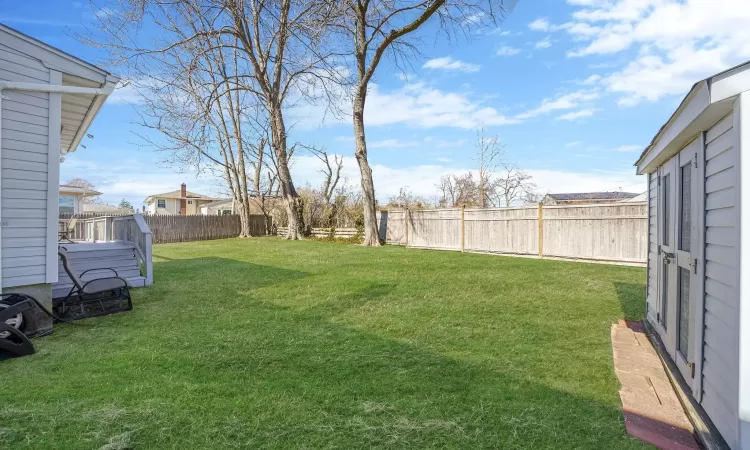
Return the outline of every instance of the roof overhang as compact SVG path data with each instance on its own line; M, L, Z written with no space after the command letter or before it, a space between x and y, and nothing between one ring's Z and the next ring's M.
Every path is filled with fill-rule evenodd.
M59 193L64 194L68 194L84 196L95 196L102 195L102 193L94 190L77 186L59 185Z
M62 73L61 84L5 83L0 89L10 89L57 93L62 94L62 124L60 148L61 155L75 151L107 97L112 93L119 78L98 67L4 25L0 24L0 31L7 37L12 48L40 61L46 68Z
M662 127L642 154L636 164L638 174L653 173L660 166L698 136L702 132L708 129L733 110L734 98L741 93L750 89L750 62L748 62L696 83L667 122Z

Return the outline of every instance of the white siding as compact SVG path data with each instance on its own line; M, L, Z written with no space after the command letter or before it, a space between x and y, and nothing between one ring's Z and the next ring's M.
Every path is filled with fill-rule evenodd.
M179 200L175 199L164 199L166 202L166 208L157 208L159 198L154 198L152 203L148 204L147 210L150 214L163 215L179 215L180 209Z
M739 155L737 150L736 135L732 127L733 119L731 114L706 132L706 162L705 179L706 203L705 292L703 370L703 395L701 404L730 447L737 448L738 404L738 303L737 268L739 264L738 203L738 173Z
M48 158L49 94L45 93L21 93L7 90L2 92L7 99L2 100L2 139L0 143L2 163L2 197L0 201L2 212L2 287L8 287L46 283L47 235ZM38 61L27 56L0 42L0 80L45 83L49 83L50 71Z
M658 247L658 240L657 232L658 228L657 213L658 174L655 172L649 175L648 190L649 207L648 212L649 219L648 258L648 266L647 281L648 285L647 296L647 314L653 317L654 322L655 321L657 309L657 297L658 293L657 286L657 272L660 262L657 251Z

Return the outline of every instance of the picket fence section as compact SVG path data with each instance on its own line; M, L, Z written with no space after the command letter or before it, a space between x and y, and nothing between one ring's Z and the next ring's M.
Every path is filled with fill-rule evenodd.
M351 238L357 235L360 232L355 228L346 228L345 227L330 229L332 228L311 228L311 236L319 238L326 238L330 236L332 230L335 238ZM282 237L286 235L288 228L286 227L277 227L277 235Z
M379 216L380 239L387 243L419 248L526 255L641 264L646 264L647 229L648 225L647 202L592 205L539 206L510 208L472 209L400 210L382 211Z

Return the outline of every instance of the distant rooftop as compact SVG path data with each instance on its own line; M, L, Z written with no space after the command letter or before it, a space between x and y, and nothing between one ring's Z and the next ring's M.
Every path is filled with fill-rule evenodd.
M557 201L598 200L618 200L629 199L635 197L640 194L635 193L619 192L590 192L586 193L570 193L548 194L549 197Z

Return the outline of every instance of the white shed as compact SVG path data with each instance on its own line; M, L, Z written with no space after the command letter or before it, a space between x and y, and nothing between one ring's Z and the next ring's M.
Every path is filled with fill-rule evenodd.
M57 253L59 168L61 155L75 150L106 98L113 90L118 78L101 69L8 27L0 24L0 235L0 278L4 291L29 293L41 301L51 304L51 284L58 280L58 257Z
M662 127L636 163L638 173L648 175L649 193L649 234L647 288L647 322L659 342L677 380L704 421L715 428L731 449L750 449L750 157L750 66L749 62L696 83L666 124Z

